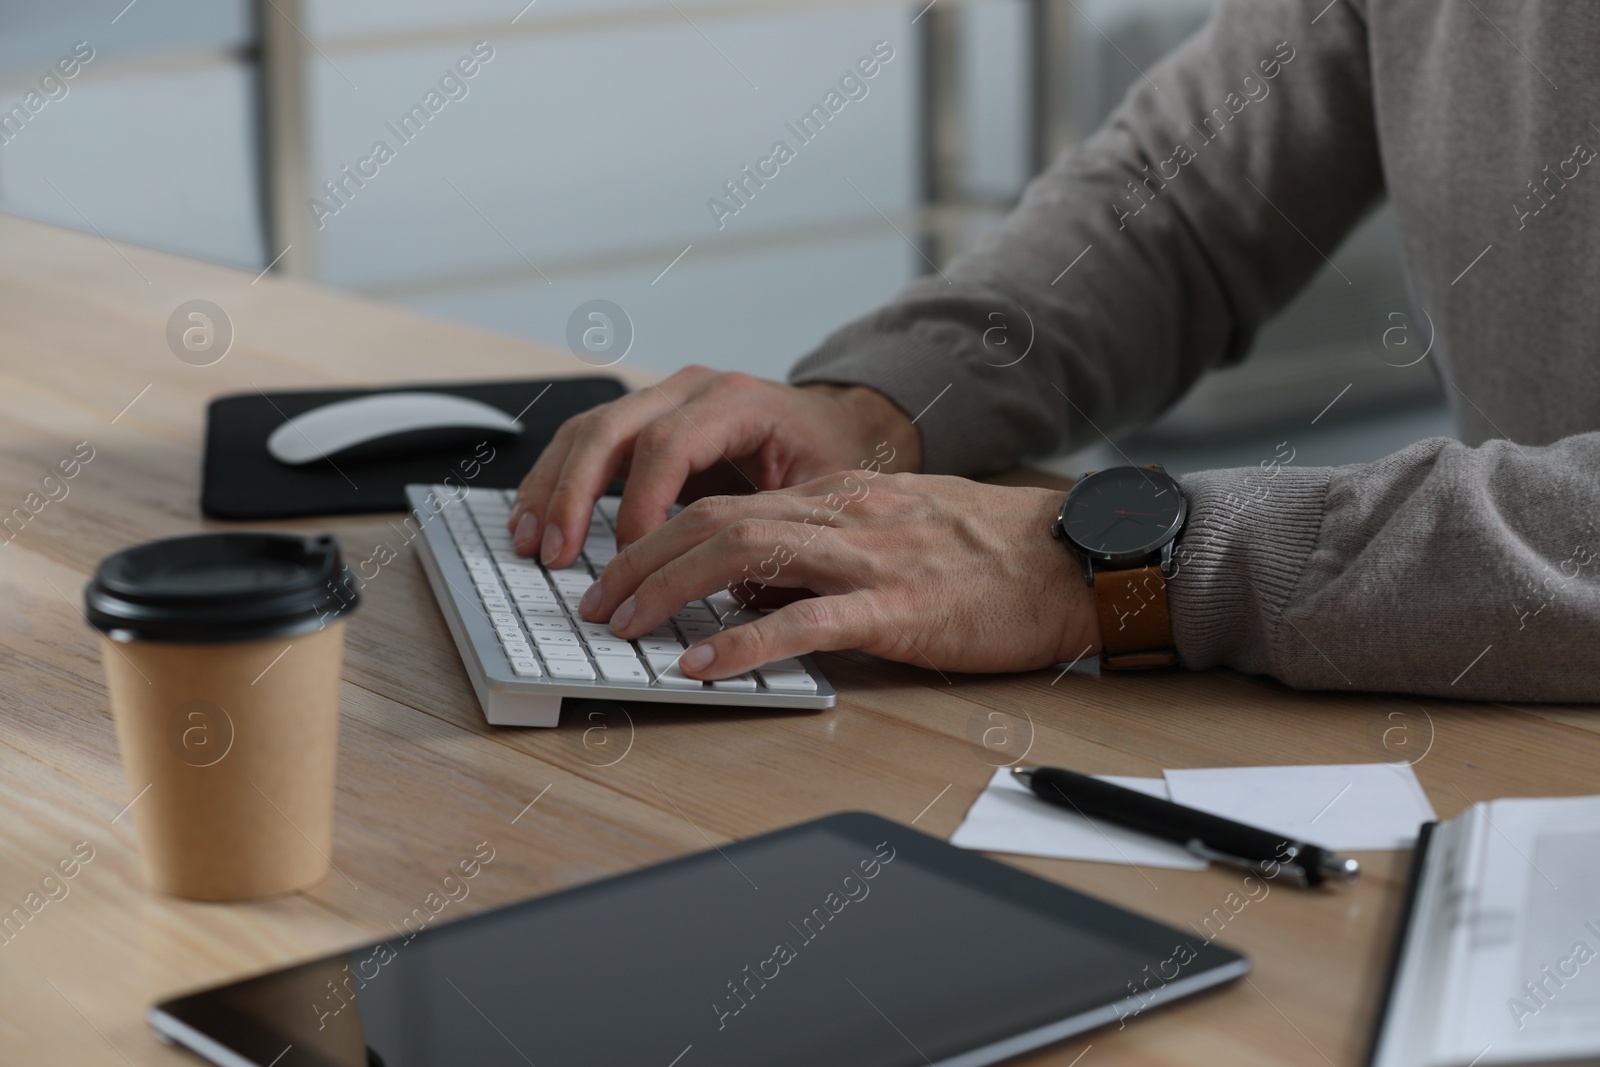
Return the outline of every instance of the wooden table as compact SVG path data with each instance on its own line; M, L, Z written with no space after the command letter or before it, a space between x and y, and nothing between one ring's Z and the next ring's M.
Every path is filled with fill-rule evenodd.
M1493 796L1596 792L1600 722L1589 709L1492 706L1358 694L1304 694L1234 672L958 677L841 654L820 660L842 699L826 713L759 713L631 704L601 731L571 718L553 731L486 726L414 554L384 566L349 629L333 860L338 870L308 893L257 905L200 905L152 896L139 883L133 829L95 642L79 611L82 586L98 559L132 542L206 528L197 507L203 406L212 395L249 389L581 373L589 369L563 353L304 286L262 278L15 219L0 218L0 517L21 506L57 462L87 440L94 459L21 527L0 533L0 663L0 913L16 905L78 841L92 842L94 860L0 952L0 1063L179 1064L195 1062L153 1040L141 1016L150 1002L166 994L384 936L483 840L496 852L455 913L461 915L846 808L864 809L948 836L997 766L1021 755L1099 773L1158 775L1166 767L1410 759L1441 817ZM1407 856L1360 855L1368 873L1349 891L1310 893L1279 887L1230 916L1223 939L1254 959L1249 980L1018 1061L1029 1064L1114 1064L1356 1064L1363 1055ZM1198 927L1241 886L1240 875L1024 859L1012 862L1174 924ZM169 351L165 325L176 306L199 297L223 307L237 332L230 354L213 366L189 366ZM386 515L284 526L337 531L350 555L389 536Z

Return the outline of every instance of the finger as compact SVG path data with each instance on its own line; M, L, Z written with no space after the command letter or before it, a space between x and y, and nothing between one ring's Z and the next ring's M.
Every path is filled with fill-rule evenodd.
M728 628L691 646L678 661L684 674L707 680L732 677L776 660L817 651L829 651L857 647L870 641L874 617L861 592L842 595L817 597L798 601L749 623Z
M732 373L717 376L641 431L617 517L618 542L625 546L662 524L690 476L724 461L738 470L735 460L757 452L771 432L771 415L759 400L769 384L746 374ZM755 491L763 489L739 470L738 479Z
M564 567L577 557L586 536L594 505L621 466L631 457L639 431L679 403L674 397L691 395L714 372L702 367L689 367L676 373L659 386L641 390L586 414L575 428L572 444L560 467L542 512L529 508L537 516L541 530L540 558L547 566Z
M660 397L648 395L647 391L628 395L618 400L572 417L564 421L520 485L508 523L519 551L530 554L538 548L538 527L573 446L579 427L610 409L620 409L623 413L620 421L627 422L631 412L644 405L633 417L642 426L662 405ZM534 522L523 529L528 538L515 537L525 514L532 514ZM525 547L525 539L532 539L532 548Z
M634 594L648 577L720 533L744 521L801 521L806 517L802 500L767 493L736 497L706 497L692 503L671 520L627 547L604 568L600 577L580 604L580 615L595 621L610 619L623 601ZM740 576L740 566L732 567L720 585ZM794 530L795 536L815 535L810 528ZM775 548L769 540L757 563Z
M618 636L632 638L646 634L674 616L687 603L726 588L743 578L768 586L810 588L830 575L851 574L855 569L843 544L814 545L801 552L795 549L797 524L757 519L743 519L662 566L639 583L636 592L624 599L610 618L611 627Z
M515 550L522 555L533 555L538 549L539 518L543 513L553 486L570 450L575 433L577 418L564 421L521 483L508 523Z

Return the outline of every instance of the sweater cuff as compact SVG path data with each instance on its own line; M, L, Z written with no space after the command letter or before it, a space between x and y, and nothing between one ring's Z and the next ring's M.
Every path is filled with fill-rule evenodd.
M1184 665L1195 670L1224 665L1248 673L1271 673L1292 630L1283 613L1320 535L1332 468L1291 469L1273 462L1268 466L1198 472L1179 479L1190 508L1188 523L1173 553L1176 572L1167 585L1175 646Z

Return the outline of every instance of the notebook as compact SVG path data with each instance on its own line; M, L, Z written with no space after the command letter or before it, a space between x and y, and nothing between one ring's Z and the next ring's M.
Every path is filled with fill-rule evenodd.
M1600 1064L1600 796L1544 799L1503 799L1474 805L1456 819L1426 825L1418 841L1387 997L1376 1030L1369 1067L1451 1067L1539 1064Z

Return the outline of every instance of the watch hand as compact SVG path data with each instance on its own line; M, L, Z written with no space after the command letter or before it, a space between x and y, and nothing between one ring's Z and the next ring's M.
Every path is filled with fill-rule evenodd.
M1120 522L1124 521L1123 517L1119 515L1097 535L1097 539L1101 540Z

